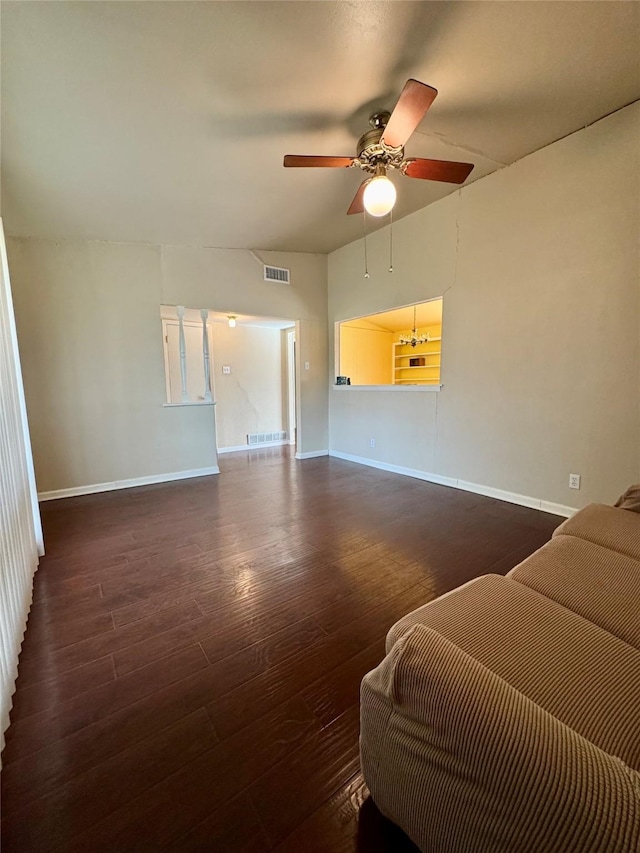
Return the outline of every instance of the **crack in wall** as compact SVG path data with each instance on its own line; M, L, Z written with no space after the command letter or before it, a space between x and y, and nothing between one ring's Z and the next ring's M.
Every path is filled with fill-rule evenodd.
M457 202L455 220L456 234L456 238L454 256L454 267L452 279L452 283L448 287L444 289L442 294L443 296L454 287L457 281L459 248L460 242L460 224L459 220L462 195L461 196L462 189L457 189Z
M236 386L238 389L244 396L246 400L246 405L252 410L255 420L255 425L254 432L259 432L260 416L258 410L251 400L249 392L246 389L237 379L236 381Z
M479 149L463 145L450 139L443 133L435 131L430 131L426 132L417 130L419 131L414 131L422 136L434 138L446 145L476 156L482 157L484 159L496 164L500 167L505 167L511 164L503 161Z
M462 199L462 188L457 190L457 201L455 219L456 237L454 255L454 267L451 285L443 290L442 297L457 284L460 237L460 211ZM439 473L439 395L436 395L435 402L434 425L434 440L432 458L432 469L435 473ZM445 346L444 341L446 337L442 333L442 340L441 349ZM441 357L441 363L446 363L446 359Z

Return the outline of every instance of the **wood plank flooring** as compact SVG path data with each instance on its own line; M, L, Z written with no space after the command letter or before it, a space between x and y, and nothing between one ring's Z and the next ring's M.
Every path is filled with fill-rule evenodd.
M288 448L223 456L220 476L50 502L42 506L47 552L38 572L2 764L2 848L5 853L164 851L386 853L414 850L409 841L377 812L361 776L358 758L358 698L360 678L383 658L386 629L406 612L475 576L492 571L504 573L545 542L560 520L555 516L329 458L296 461Z

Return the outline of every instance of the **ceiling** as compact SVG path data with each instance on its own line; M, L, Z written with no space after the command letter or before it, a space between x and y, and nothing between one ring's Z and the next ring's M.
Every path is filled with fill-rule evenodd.
M248 326L278 330L295 327L295 322L289 319L272 318L253 315L238 314L230 315L225 313L208 310L208 322L227 324L230 316L235 316L237 326ZM199 309L185 308L184 317L185 322L201 324L202 320ZM171 320L177 320L177 310L175 306L161 305L161 318Z
M363 176L358 169L283 169L284 153L352 155L372 112L393 106L407 78L414 77L439 89L437 100L406 147L407 155L474 162L469 183L640 98L640 4L627 2L283 2L41 2L3 0L2 12L2 212L8 234L328 253L362 235L362 217L344 215ZM455 186L395 176L399 198L394 217L399 218L456 190Z
M395 332L411 330L414 326L414 308L415 310L415 326L419 328L442 323L443 298L439 298L371 315L340 323L341 325L357 328L361 326L363 319L369 325L373 324L383 330Z

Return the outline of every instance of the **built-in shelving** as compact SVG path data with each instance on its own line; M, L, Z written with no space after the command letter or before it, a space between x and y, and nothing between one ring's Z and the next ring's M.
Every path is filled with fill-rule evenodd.
M397 361L397 359L409 358L413 356L413 353L406 353L408 354L403 354L394 356L394 357ZM433 350L435 351L431 351L427 354L432 355L439 355L441 354L441 350Z
M431 385L440 383L440 364L441 348L436 348L441 340L441 336L429 338L430 339L413 347L409 344L405 344L398 342L393 342L392 368L393 384ZM410 359L423 359L425 364L409 364Z

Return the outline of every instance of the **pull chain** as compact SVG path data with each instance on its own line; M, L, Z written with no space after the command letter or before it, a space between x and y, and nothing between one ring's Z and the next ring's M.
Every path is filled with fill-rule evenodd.
M393 213L391 209L390 214L390 232L389 230L390 237L389 250L390 254L389 267L388 271L391 273L393 272Z
M364 244L364 257L365 267L364 278L367 279L371 276L369 276L368 268L367 247L366 220L366 212L367 211L363 210L363 222Z

